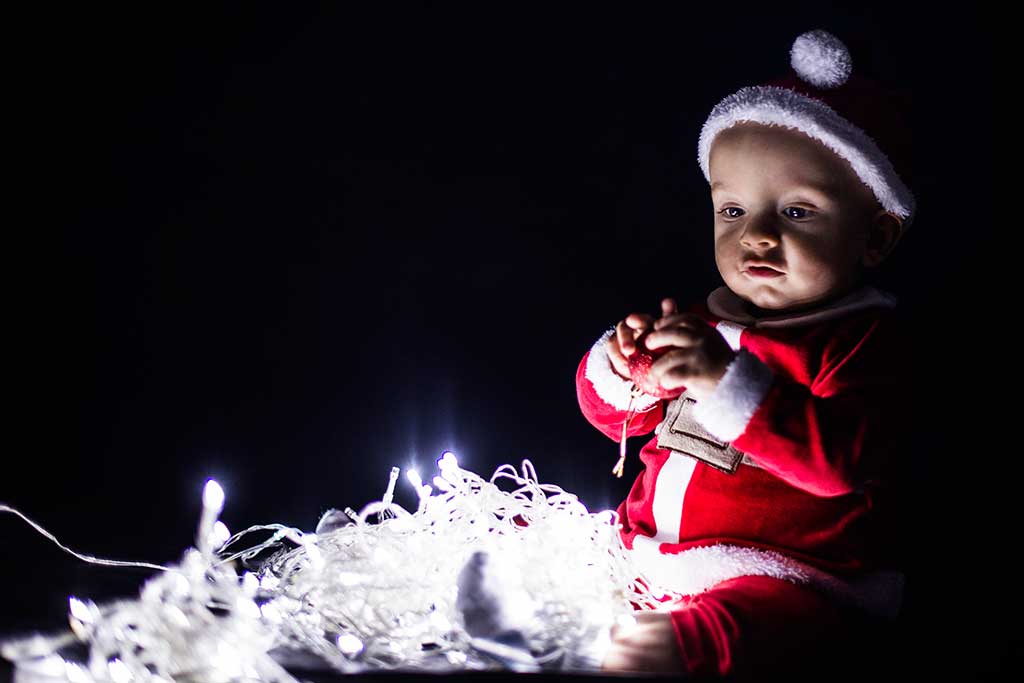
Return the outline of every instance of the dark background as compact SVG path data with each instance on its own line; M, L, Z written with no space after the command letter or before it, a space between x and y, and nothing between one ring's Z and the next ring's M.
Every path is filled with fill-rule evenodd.
M576 403L574 375L581 356L606 328L632 310L656 311L662 296L691 302L721 284L713 259L710 194L695 157L698 133L712 106L731 91L785 74L791 41L802 31L824 27L848 43L857 71L913 92L917 220L879 276L878 285L896 294L916 333L918 398L901 416L915 428L915 481L904 661L916 668L990 673L1008 665L1021 623L996 570L1014 541L1006 499L1020 466L999 441L997 388L1004 382L999 297L1012 276L1015 241L1002 242L1003 208L992 195L990 20L975 4L929 18L886 2L827 8L818 3L692 9L679 3L653 6L388 5L371 12L341 5L221 3L191 8L50 8L12 22L5 94L8 182L4 256L5 428L0 499L23 510L77 550L105 557L172 563L192 541L202 483L213 475L228 492L224 520L231 529L275 521L311 530L324 509L379 500L392 464L427 471L443 449L453 449L467 468L488 476L498 464L533 460L541 479L577 493L592 510L616 506L638 470L636 438L623 481L610 476L617 446L585 422ZM135 594L146 572L90 567L67 557L12 516L0 517L1 632L60 626L71 594L100 598ZM410 506L414 498L402 482L397 499Z

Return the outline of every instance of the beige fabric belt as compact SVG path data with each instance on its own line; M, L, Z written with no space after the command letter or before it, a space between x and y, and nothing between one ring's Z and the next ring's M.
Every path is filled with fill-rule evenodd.
M670 403L658 432L657 447L675 451L702 461L718 469L731 474L742 464L755 467L760 467L747 454L734 448L731 444L719 440L708 432L693 416L693 411L696 401L685 392Z

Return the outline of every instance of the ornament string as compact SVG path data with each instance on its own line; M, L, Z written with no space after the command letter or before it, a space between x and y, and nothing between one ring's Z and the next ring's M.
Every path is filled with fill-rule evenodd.
M627 450L627 431L629 423L636 412L635 409L636 400L642 395L642 389L634 383L631 388L629 401L627 407L626 415L622 427L619 448L619 458L616 464L613 468L612 473L618 478L623 477L625 459Z

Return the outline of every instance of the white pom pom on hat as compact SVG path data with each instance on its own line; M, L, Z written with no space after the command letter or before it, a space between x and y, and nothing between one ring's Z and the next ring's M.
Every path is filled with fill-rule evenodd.
M848 162L857 175L872 192L884 209L903 219L903 233L909 228L916 210L916 201L905 180L910 176L910 129L907 122L910 100L905 91L885 88L878 83L853 72L853 62L847 46L835 35L821 28L797 35L790 50L790 63L793 73L760 85L741 88L716 104L702 128L698 142L698 162L706 179L710 183L709 161L711 144L719 132L744 120L793 128L819 141Z
M790 51L791 65L796 73L804 80L820 88L834 88L843 84L848 78L852 70L852 61L846 46L836 37L826 31L818 29L804 33L797 37Z

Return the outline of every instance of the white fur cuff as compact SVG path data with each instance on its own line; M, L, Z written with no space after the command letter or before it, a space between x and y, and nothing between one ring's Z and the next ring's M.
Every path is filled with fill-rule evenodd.
M615 328L611 328L600 337L590 350L585 371L585 377L592 382L595 390L600 398L613 407L619 410L627 410L629 406L630 394L633 383L619 376L614 370L607 352L606 343L615 332ZM635 401L634 410L639 412L648 409L661 401L658 397L644 393Z
M775 551L725 544L692 547L677 554L660 553L660 543L650 537L638 536L634 539L632 555L643 575L653 588L672 591L684 595L693 595L708 590L723 581L744 576L769 576L796 584L816 587L837 600L876 615L891 618L897 615L903 602L905 575L898 570L878 570L850 579L844 579Z
M740 348L715 390L703 400L697 402L693 410L694 417L709 433L726 442L731 442L743 432L773 383L775 373L770 367L745 348Z

